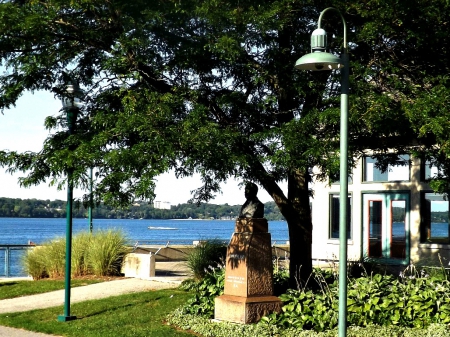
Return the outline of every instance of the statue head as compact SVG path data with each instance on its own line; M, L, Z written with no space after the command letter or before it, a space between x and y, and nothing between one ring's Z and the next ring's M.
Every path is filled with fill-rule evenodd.
M256 184L250 182L246 184L245 189L245 195L246 199L253 199L257 196L258 188Z

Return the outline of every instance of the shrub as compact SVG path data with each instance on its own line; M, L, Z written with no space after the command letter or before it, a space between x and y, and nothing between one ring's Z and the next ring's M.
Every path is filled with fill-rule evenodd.
M201 315L209 318L213 317L214 313L215 298L223 294L224 289L225 269L221 268L210 268L201 280L187 280L182 283L181 289L192 291L194 293L194 297L187 302L187 303L183 308L183 312L197 315Z
M42 258L42 254L38 251L39 247L37 247L28 250L24 255L22 260L22 264L23 268L27 274L31 276L35 280L39 280L43 278L48 278L49 276L47 272Z
M109 230L107 231L98 231L91 235L90 233L79 233L74 236L72 242L72 252L71 257L72 271L72 275L78 276L93 273L100 276L111 275L119 275L123 259L127 251L125 244L126 240L122 232L118 231ZM25 271L35 279L40 279L46 277L55 278L64 276L65 272L65 239L61 238L56 238L30 250L25 254L22 261Z
M65 272L65 240L60 238L51 241L47 244L44 244L42 248L37 249L37 252L42 254L41 259L43 262L46 271L51 278L55 278L63 276Z
M92 237L92 234L88 232L82 232L74 236L72 242L71 267L73 276L78 276L85 275L89 273L89 269L88 264L86 260L87 251L90 246L90 241Z
M121 268L124 257L128 251L125 245L126 243L126 239L121 231L113 230L108 230L106 231L98 231L91 239L86 254L86 260L90 270L96 275L100 276L111 275L119 275L121 271Z
M284 293L288 290L289 286L289 270L287 267L283 266L279 266L279 264L278 263L274 263L273 277L274 295L278 296ZM277 262L279 261L274 261Z
M201 241L190 253L187 258L187 266L191 271L195 279L200 280L205 276L206 272L210 267L215 268L225 259L226 251L226 245L222 241L216 240L207 240L205 241Z
M433 323L450 324L450 299L448 292L450 281L434 278L410 277L396 278L390 275L376 274L349 280L348 286L347 315L348 324L355 326L366 327L371 325L412 327L421 328L426 327ZM271 314L265 320L284 328L307 329L322 331L332 329L337 326L338 298L338 283L336 282L330 285L325 282L325 278L316 277L321 287L319 291L305 290L291 290L279 297L284 303L281 314Z

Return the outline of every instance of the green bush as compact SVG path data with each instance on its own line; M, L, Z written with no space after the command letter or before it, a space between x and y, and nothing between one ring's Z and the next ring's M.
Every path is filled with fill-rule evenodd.
M72 263L71 266L72 276L80 276L89 274L89 269L88 264L86 260L87 251L90 246L90 242L92 237L92 234L88 232L82 232L74 236L72 242L72 250L71 259Z
M93 273L98 276L113 275L119 275L123 259L127 251L125 244L126 240L122 232L118 231L109 230L107 231L97 231L92 234L88 233L79 233L75 235L72 240L72 252L71 257L72 275L77 276ZM61 238L56 238L30 250L25 254L22 263L25 271L35 279L40 279L45 277L56 278L64 276L65 272L65 239Z
M378 327L383 326L384 335L380 333L375 336L397 336L394 327L402 327L401 331L409 331L398 335L399 336L415 336L415 331L422 331L430 326L444 326L450 323L450 282L440 277L429 277L421 271L417 273L412 271L410 267L398 277L377 274L354 278L350 278L348 282L348 324L355 327L367 328L366 332L374 326ZM338 321L338 284L336 276L332 271L315 270L311 278L318 287L313 289L289 290L284 294L280 296L283 302L282 313L268 315L262 319L262 323L278 331L295 331L312 330L319 332L335 331ZM199 281L191 280L184 283L183 288L194 292L194 296L182 309L186 315L197 315L210 319L214 313L214 298L223 293L224 277L224 269L214 269L205 274L204 278ZM281 269L274 273L276 282L284 281L286 275Z
M43 278L48 278L49 276L46 270L45 265L45 261L43 261L42 256L43 254L40 253L37 248L29 249L24 255L22 261L22 265L25 272L29 275L35 280L39 280Z
M204 275L201 280L187 280L182 283L181 289L188 290L194 293L193 299L192 297L183 308L184 312L189 314L200 315L211 318L214 314L214 302L216 297L222 295L224 290L225 269L221 268L210 268Z
M348 325L366 327L371 325L412 327L421 328L426 327L433 323L446 324L450 323L450 297L448 293L450 286L450 281L434 278L415 277L411 276L398 278L388 275L377 274L369 276L350 279L348 285L347 315ZM330 330L337 326L338 299L338 282L329 285L323 277L318 283L322 285L319 291L305 290L291 290L279 297L284 303L281 314L272 314L265 318L266 321L284 328L311 329L318 331Z
M289 286L289 271L288 267L284 264L285 265L280 265L279 261L275 259L274 263L273 276L274 296L278 296L284 293L288 290Z
M121 231L113 230L108 230L106 231L98 231L91 239L89 243L89 247L86 252L86 259L88 266L92 273L99 276L112 275L119 275L121 271L121 268L124 257L128 251L125 245L126 243L126 239Z
M216 240L207 240L205 241L201 241L190 253L187 258L187 266L191 271L195 279L199 280L203 278L207 272L208 268L215 268L219 266L225 260L226 250L226 245L222 241Z

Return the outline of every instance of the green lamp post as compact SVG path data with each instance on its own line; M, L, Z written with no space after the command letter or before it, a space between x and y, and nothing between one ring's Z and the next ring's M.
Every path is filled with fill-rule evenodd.
M92 235L93 229L92 210L93 198L92 194L93 186L93 168L91 167L89 171L89 190L90 194L89 198L88 217L89 227L89 231Z
M339 252L339 312L338 335L340 337L346 336L347 328L347 214L348 184L348 104L349 82L349 63L346 22L341 13L335 8L329 7L321 12L318 21L318 28L312 33L311 40L311 53L304 56L296 61L295 68L303 70L311 70L315 71L341 69L341 97L340 140L340 192L339 243L340 247ZM342 19L344 31L343 54L341 58L327 52L326 32L321 27L321 21L324 14L330 10L337 12Z
M73 190L73 167L67 167L67 195L66 218L66 242L65 265L65 291L64 314L58 316L58 321L63 322L75 320L77 316L70 316L70 309L71 279L71 261L72 239L72 212ZM67 116L67 122L70 136L74 133L75 125L78 113L81 106L81 100L78 98L82 93L78 86L73 84L68 84L66 90L68 97L62 99L63 108L66 112Z

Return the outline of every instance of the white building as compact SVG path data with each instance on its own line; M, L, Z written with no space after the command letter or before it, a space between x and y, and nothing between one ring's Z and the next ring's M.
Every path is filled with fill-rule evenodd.
M170 202L166 201L154 201L154 208L157 209L165 209L169 210L171 209L171 205Z
M370 157L365 157L359 160L357 167L353 169L349 182L348 211L348 260L360 260L367 257L384 264L403 265L414 264L437 265L441 263L448 267L450 260L450 242L448 218L449 202L442 195L433 193L426 179L432 177L433 169L417 158L412 158L408 155L402 155L405 165L392 166L383 174L375 165L375 160ZM312 204L313 237L312 254L315 260L337 260L339 256L339 182L331 184L325 183L315 183Z

